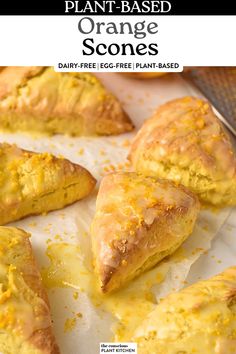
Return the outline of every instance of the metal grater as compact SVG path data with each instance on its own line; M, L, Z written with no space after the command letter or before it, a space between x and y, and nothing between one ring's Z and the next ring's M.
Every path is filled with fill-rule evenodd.
M189 68L181 74L186 79L200 91L211 103L215 109L217 114L219 118L236 137L236 67L202 67L200 68Z

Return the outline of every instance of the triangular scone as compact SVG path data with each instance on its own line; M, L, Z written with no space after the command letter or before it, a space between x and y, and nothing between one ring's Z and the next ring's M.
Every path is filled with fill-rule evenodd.
M208 103L197 98L189 97L174 100L160 107L154 116L145 123L137 135L131 149L130 158L136 171L148 175L173 180L182 184L190 188L193 192L197 193L201 201L219 206L230 205L236 205L236 157L230 139Z
M86 169L63 158L59 158L47 153L35 153L23 150L14 145L0 144L0 225L22 218L28 215L43 213L52 210L63 208L63 207L87 196L94 188L96 181Z
M110 135L132 131L133 125L126 113L123 110L118 100L110 93L105 88L97 78L93 74L87 73L77 73L55 72L53 68L49 67L5 67L0 74L0 129L4 129L12 131L19 131L38 132L52 134L67 134L76 136L87 135Z
M36 265L29 240L29 234L17 228L0 227L0 250L1 254L0 261L0 341L0 352L6 354L59 354L59 350L56 344L52 329L52 324L50 316L50 310L47 295L42 285L41 277Z
M107 174L102 180L97 199L96 212L91 228L93 249L95 264L95 269L99 277L102 291L107 292L118 288L131 279L153 266L162 259L176 250L192 232L199 209L199 203L196 197L182 186L177 186L171 182L163 180L159 180L149 177L143 177L134 173L126 173Z
M236 267L232 267L227 269L222 273L207 280L199 282L176 293L170 295L159 303L156 308L136 331L132 341L138 342L138 354L177 354L181 353L192 354L236 354Z

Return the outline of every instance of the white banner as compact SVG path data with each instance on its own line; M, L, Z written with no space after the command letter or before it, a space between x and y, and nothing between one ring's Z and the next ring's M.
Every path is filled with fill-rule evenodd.
M236 49L234 37L236 30L236 23L235 16L91 16L80 16L0 16L1 46L0 65L55 65L56 70L85 71L181 71L183 66L236 66Z

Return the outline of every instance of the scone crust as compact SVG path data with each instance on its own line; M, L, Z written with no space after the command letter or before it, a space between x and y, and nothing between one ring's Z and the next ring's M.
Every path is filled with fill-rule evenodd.
M0 224L2 225L12 221L20 219L26 216L38 214L62 208L87 196L93 191L96 181L89 171L79 165L75 164L64 158L59 158L47 153L36 153L22 149L14 145L4 143L0 145L0 163L2 171L0 175L0 187L1 193L0 202Z
M51 134L66 134L78 136L81 135L108 135L119 134L133 130L133 125L127 114L123 110L119 102L112 94L108 92L97 78L93 74L87 73L77 73L55 72L53 68L49 67L6 67L0 73L0 128L15 131L19 130L26 131L32 131Z
M5 301L5 306L10 306L8 303L14 295L14 292L19 293L19 300L20 298L20 293L26 294L24 296L25 300L35 313L35 317L33 318L31 323L29 318L27 318L28 312L25 312L25 322L28 323L27 327L27 336L22 328L21 334L17 335L19 329L14 327L14 323L6 326L6 328L1 324L1 332L5 331L12 337L16 336L13 342L18 343L19 347L14 349L16 349L15 353L26 353L28 348L28 353L45 354L58 354L60 352L55 340L52 329L52 325L50 317L50 309L47 295L42 283L40 274L34 257L29 239L30 235L24 231L13 227L4 227L0 226L0 241L1 251L6 252L1 262L6 262L7 266L13 269L17 277L22 277L22 281L25 283L24 288L18 288L20 283L14 282L13 295L9 295L9 300L4 300L1 299L1 305ZM19 302L14 305L15 311L21 311L19 306L24 306ZM11 288L4 290L8 293L11 294ZM37 323L36 320L36 316L41 316L37 318ZM43 327L39 326L43 323Z
M236 204L236 159L234 150L229 137L208 103L198 98L190 97L185 97L168 102L160 107L152 118L146 121L134 140L129 156L136 171L157 177L170 179L183 184L191 189L197 194L202 202L221 206Z
M191 233L199 210L199 203L195 195L182 186L177 186L172 182L160 180L149 177L144 177L132 172L110 174L104 177L101 183L96 204L96 212L91 228L93 250L96 271L100 279L102 292L109 292L119 288L133 278L153 266L166 256L174 252Z
M149 354L151 349L152 354L170 354L185 353L208 354L235 354L236 350L236 267L232 267L227 269L222 273L204 281L198 282L176 293L169 295L156 306L156 308L136 331L132 339L133 342L138 342L138 352L141 354Z

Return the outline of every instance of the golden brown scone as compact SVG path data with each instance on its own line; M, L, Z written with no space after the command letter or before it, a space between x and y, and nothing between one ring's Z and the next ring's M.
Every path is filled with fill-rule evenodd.
M138 342L138 354L201 354L236 354L236 267L232 267L227 269L222 273L208 280L199 282L176 293L171 294L157 305L155 310L150 315L136 331L132 341Z
M123 110L119 102L112 94L108 92L97 78L93 74L87 73L75 73L55 72L53 68L49 67L7 67L0 72L0 130L36 132L51 134L67 134L75 136L88 135L108 135L119 134L133 130L133 125L126 113Z
M86 169L63 158L59 158L47 153L35 153L23 150L14 145L4 144L0 144L0 225L16 220L20 219L28 215L43 213L48 211L62 208L67 205L83 198L90 194L94 187L96 182L92 176Z
M122 74L129 76L132 78L139 79L148 79L160 77L167 74L166 72L126 72L128 73L124 72Z
M1 271L0 288L0 352L6 354L59 354L59 350L52 331L52 322L50 316L50 310L47 295L42 285L40 274L37 268L29 240L30 235L22 230L11 227L0 227L0 248L1 256L0 267Z
M134 140L129 157L136 171L148 175L172 180L181 183L189 188L198 195L202 202L219 206L236 205L236 157L230 139L208 103L200 99L192 97L184 97L167 103L160 107L152 118L146 121Z
M113 173L104 177L101 183L97 199L95 216L91 228L93 251L95 262L95 269L99 278L102 292L109 292L120 287L125 283L155 265L166 256L172 254L185 240L192 232L199 209L199 202L193 194L182 186L177 186L172 182L141 176L135 173Z

